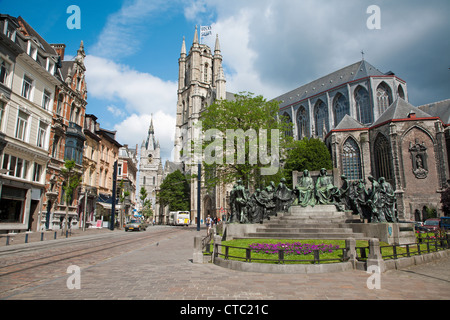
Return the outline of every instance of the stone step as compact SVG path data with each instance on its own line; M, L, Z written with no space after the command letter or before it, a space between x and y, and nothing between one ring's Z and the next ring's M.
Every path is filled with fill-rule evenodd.
M269 228L265 229L261 228L257 228L255 232L267 232L288 233L351 233L354 231L350 228Z
M255 232L253 233L248 233L244 236L247 238L262 238L267 239L265 238L274 239L331 239L346 239L350 237L357 239L365 239L364 233L318 233L314 234L308 233L288 233L266 232Z

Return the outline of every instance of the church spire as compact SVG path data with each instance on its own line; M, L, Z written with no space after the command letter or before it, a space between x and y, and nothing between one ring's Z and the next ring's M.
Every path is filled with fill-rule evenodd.
M220 47L218 34L216 34L215 49L215 53L218 52L220 52Z
M194 37L193 44L194 45L199 43L198 36L197 26L196 24Z
M185 42L185 38L183 35L183 39L181 51L181 56L185 56L186 54L186 47Z

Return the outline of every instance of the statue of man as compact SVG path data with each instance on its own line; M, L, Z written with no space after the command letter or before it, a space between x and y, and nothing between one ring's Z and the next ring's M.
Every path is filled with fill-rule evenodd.
M395 205L396 200L395 196L394 191L391 184L390 183L386 181L384 177L380 177L378 181L380 186L381 193L380 194L381 200L382 198L384 216L388 222L398 222L398 217L396 216Z
M237 217L239 220L239 222L244 223L245 221L246 212L248 200L248 196L244 186L242 180L237 180L237 185L235 191L235 201L236 213Z
M314 184L313 180L310 176L309 171L305 169L303 172L303 176L300 179L295 189L298 194L298 204L303 207L305 207L309 205L311 206L315 206L316 202L316 200L314 196Z
M292 203L294 199L293 200L293 195L292 190L289 189L286 184L286 178L281 178L280 182L275 191L276 211L277 212L287 212L287 211L289 207Z
M316 182L316 194L317 202L320 204L334 204L334 198L337 194L339 189L335 186L334 186L332 182L331 177L327 176L327 173L325 168L321 168L319 176Z
M371 209L372 213L372 222L386 222L382 208L383 206L383 200L381 197L381 187L377 180L372 176L369 176L368 179L372 183L372 187L370 192L369 193L369 197L368 201L367 201Z

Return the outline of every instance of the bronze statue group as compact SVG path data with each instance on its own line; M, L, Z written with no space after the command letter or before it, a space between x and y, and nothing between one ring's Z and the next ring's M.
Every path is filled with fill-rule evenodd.
M292 190L286 185L286 181L283 177L277 187L273 181L266 187L262 189L256 189L252 195L244 185L242 180L238 180L230 193L230 206L231 212L228 222L233 223L262 223L265 219L270 220L270 216L276 216L280 212L287 212L290 206L295 205L303 207L321 205L335 205L339 211L349 210L359 215L361 219L370 222L399 222L395 207L396 203L394 191L390 183L382 176L377 180L371 176L367 177L372 185L370 189L365 189L365 183L363 179L348 181L346 176L342 175L342 186L339 188L334 185L331 177L327 175L326 169L322 168L315 183L308 170L303 170L303 175L299 180L297 185Z

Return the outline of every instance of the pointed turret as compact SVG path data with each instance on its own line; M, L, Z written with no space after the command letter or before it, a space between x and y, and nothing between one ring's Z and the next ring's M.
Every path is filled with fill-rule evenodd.
M183 35L183 39L182 46L180 56L183 57L187 56L186 55L186 47L185 42L185 38Z
M215 49L215 54L219 53L220 55L220 46L218 34L216 34Z
M195 32L194 36L193 45L197 45L196 44L198 45L199 41L198 38L198 34L197 25L195 28Z

